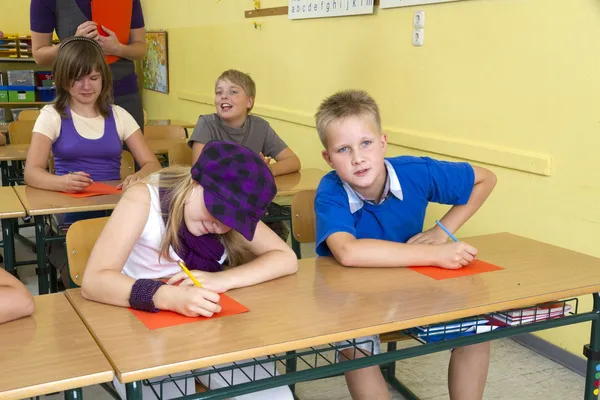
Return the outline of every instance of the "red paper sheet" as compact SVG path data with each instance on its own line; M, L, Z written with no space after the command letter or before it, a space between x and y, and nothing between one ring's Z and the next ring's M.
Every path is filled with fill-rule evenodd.
M418 267L409 267L409 269L432 278L436 280L440 280L459 277L472 275L500 270L504 269L504 268L491 264L481 260L476 260L461 268L453 270L430 266Z
M94 182L84 190L80 192L74 193L68 193L62 192L62 193L74 198L82 198L95 196L102 195L113 194L117 194L121 193L121 189L117 189L113 186L106 184L98 182Z
M212 318L202 317L187 317L177 313L162 310L156 313L152 313L143 311L135 310L130 308L129 310L150 330L158 329L173 326L201 321L229 316L244 313L249 311L249 309L225 294L220 294L220 304L222 309L220 313L214 314Z
M129 41L133 4L133 0L92 0L91 4L92 10L92 20L98 24L98 33L103 36L109 36L101 27L103 25L115 33L120 43L128 45ZM119 57L107 55L106 60L108 64L114 63Z

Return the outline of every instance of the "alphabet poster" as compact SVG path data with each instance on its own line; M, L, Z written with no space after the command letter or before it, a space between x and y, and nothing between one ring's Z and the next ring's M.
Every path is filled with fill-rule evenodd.
M374 0L288 0L288 19L300 19L315 18L332 17L365 14L372 14L374 11Z

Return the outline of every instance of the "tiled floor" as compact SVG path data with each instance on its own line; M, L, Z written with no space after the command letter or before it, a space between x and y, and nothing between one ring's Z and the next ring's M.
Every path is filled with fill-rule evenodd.
M508 339L492 342L492 359L484 399L489 400L525 400L534 399L557 400L571 400L583 398L584 381L583 377L535 353ZM397 376L414 392L424 400L435 400L448 399L447 384L447 367L450 354L448 351L397 362ZM303 400L333 400L350 399L343 377L336 377L297 385L297 396ZM19 267L20 277L33 293L37 295L37 283L34 266ZM84 398L89 400L112 399L100 386L84 388ZM17 256L19 260L35 258L30 248L17 241ZM302 245L302 253L306 258L314 254L313 245ZM41 398L56 400L63 399L61 394ZM29 228L22 232L33 239L33 229ZM397 400L404 398L392 390L392 399ZM400 346L418 345L412 341L403 341Z

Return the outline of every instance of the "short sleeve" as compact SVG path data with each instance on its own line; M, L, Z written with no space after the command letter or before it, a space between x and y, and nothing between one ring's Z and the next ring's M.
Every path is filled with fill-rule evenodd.
M213 132L210 128L209 124L204 116L200 116L193 131L192 135L189 140L188 143L189 146L192 147L194 142L198 142L202 144L205 144L212 140L216 140L219 138L214 137Z
M320 256L330 256L332 254L326 243L327 238L333 234L339 232L346 232L356 237L356 232L354 219L350 210L347 195L341 183L335 176L333 172L324 177L318 187L315 199L316 229L316 253Z
M454 162L440 161L425 157L430 176L429 183L429 201L443 204L454 205L459 205L466 204L470 197L474 184L474 171L471 165L465 162Z
M274 158L278 155L285 149L288 147L284 141L277 134L266 120L267 126L267 131L263 149L263 153L265 156Z
M131 24L130 28L132 29L136 29L143 28L145 25L142 8L140 0L133 0L132 15Z
M54 143L58 137L60 132L61 122L61 118L59 113L55 109L52 105L48 105L43 107L34 125L33 132L36 132L46 136Z
M113 110L115 117L117 127L117 131L122 142L126 141L133 133L140 129L139 125L131 115L131 114L121 107L113 104Z
M31 0L30 5L30 27L31 31L39 33L51 33L55 30L56 24L55 16L56 0Z

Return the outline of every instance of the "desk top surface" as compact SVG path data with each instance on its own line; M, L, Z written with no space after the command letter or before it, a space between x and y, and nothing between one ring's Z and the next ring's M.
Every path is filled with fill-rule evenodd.
M27 216L24 208L14 190L13 187L8 186L6 187L0 187L0 219L9 218L14 218Z
M290 196L304 190L316 190L319 184L321 179L328 172L313 168L307 168L291 174L282 175L275 177L275 181L278 191L276 196Z
M15 186L14 189L29 216L57 214L72 212L76 212L106 210L113 210L120 198L120 194L103 195L83 198L74 198L60 192L44 190L26 186ZM103 183L109 184L113 186L119 185L120 181L108 181Z
M36 310L32 316L13 321L0 325L0 368L2 375L0 382L0 399L20 399L112 381L113 373L111 366L63 293L35 297Z
M10 145L0 146L0 161L21 161L26 160L29 147L29 144L14 144Z
M249 313L149 331L128 309L83 300L79 289L67 290L67 295L94 335L116 369L117 375L124 383L177 372L369 335L383 333L490 312L531 305L600 291L600 259L514 235L503 233L470 238L466 240L478 248L480 258L505 268L504 270L438 281L405 268L344 268L331 258L301 259L296 274L259 285L231 291L229 295L249 308Z

